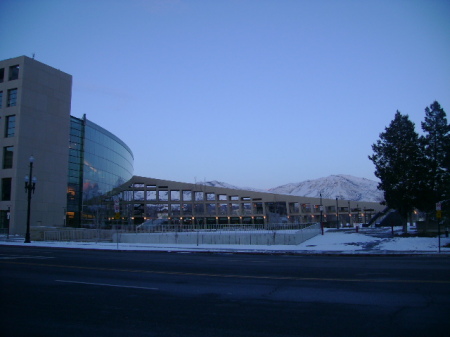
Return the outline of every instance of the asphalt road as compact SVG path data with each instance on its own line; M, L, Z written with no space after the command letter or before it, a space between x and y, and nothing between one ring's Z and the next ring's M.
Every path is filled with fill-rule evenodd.
M0 246L0 336L229 336L450 336L450 258L435 256L372 257L227 254L131 252Z

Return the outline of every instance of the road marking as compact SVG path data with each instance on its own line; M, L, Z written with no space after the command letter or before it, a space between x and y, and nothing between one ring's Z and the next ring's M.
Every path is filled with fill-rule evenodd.
M0 259L3 260L23 259L51 259L55 257L42 256L26 255L16 255L0 254Z
M79 281L61 280L55 280L55 282L71 283L76 284L92 285L101 286L117 287L124 288L140 289L151 290L160 290L157 288L143 287L135 286L119 285L113 284L99 283L83 282Z
M88 270L103 271L125 272L130 273L141 273L154 274L171 275L194 276L211 277L230 278L253 279L283 280L300 281L324 281L341 282L382 283L419 283L442 284L450 284L450 280L421 280L399 279L375 279L353 278L335 278L313 277L274 276L241 275L231 274L219 274L201 273L183 272L169 271L147 270L125 269L90 267L84 266L62 265L38 263L5 261L0 261L0 263L4 263L42 267L67 268Z

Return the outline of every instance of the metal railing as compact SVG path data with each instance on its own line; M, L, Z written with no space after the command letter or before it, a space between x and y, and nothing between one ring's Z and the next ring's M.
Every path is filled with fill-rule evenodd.
M299 231L310 227L314 224L309 223L305 224L293 223L275 223L273 224L205 224L201 225L193 224L164 224L151 228L141 227L138 225L115 225L110 229L68 229L44 231L42 239L45 241L64 241L87 242L111 242L114 235L130 233L191 233L201 232L224 233L260 232L268 231L277 232Z
M45 231L43 237L44 241L65 241L88 242L110 242L115 231L111 230L97 229L81 229L67 230L60 230L62 231L55 230L49 231Z

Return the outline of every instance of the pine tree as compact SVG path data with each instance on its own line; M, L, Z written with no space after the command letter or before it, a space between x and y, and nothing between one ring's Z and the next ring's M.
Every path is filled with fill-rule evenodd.
M446 114L437 101L425 109L425 119L421 124L424 135L420 139L424 155L424 166L426 169L426 178L423 182L423 193L421 193L420 204L418 207L427 212L434 211L436 202L448 199L450 199L450 126L447 121Z
M378 188L384 191L384 195L387 206L398 211L403 219L403 226L405 233L407 229L407 216L411 213L415 206L418 193L418 186L416 182L421 173L421 166L420 166L422 154L419 141L419 137L415 130L415 124L409 119L408 115L402 115L398 110L394 118L384 132L380 134L380 139L372 147L374 154L368 158L374 163L376 170L374 175L380 179Z

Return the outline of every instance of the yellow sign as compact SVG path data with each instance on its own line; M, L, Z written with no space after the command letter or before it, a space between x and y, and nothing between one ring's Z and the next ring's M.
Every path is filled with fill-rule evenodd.
M120 213L115 213L114 219L115 218L116 220L120 219Z
M442 219L442 212L443 211L440 210L436 211L436 217L440 219L441 217Z

